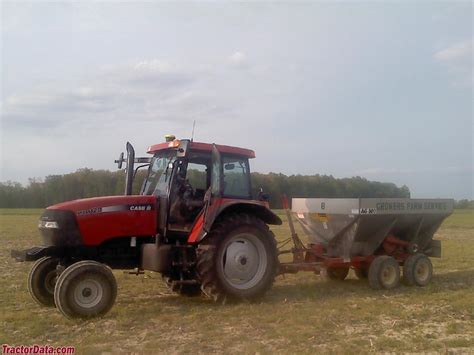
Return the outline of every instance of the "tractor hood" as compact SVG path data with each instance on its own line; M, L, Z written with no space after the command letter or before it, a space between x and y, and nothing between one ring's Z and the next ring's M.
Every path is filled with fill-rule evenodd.
M156 199L154 196L142 195L130 195L126 196L113 196L99 197L80 199L65 202L53 205L48 207L47 210L68 210L74 212L77 216L81 216L93 214L131 210L149 210L154 209L156 203Z
M99 197L75 200L53 205L47 208L40 219L39 227L46 245L83 245L90 246L99 245L108 240L119 237L155 236L157 227L157 199L153 196L129 195L122 196Z

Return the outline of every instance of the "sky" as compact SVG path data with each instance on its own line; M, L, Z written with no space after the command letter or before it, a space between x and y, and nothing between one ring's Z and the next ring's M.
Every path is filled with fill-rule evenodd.
M195 140L255 149L257 157L252 163L252 171L291 174L325 174L340 177L362 176L367 179L408 185L413 197L473 198L473 43L472 2L399 1L238 3L234 2L51 2L3 2L1 6L0 181L18 181L25 184L30 179L71 172L83 167L116 170L115 160L128 140L134 145L138 156L146 155L147 146L164 141L164 134L174 133L178 138L190 138L196 120Z

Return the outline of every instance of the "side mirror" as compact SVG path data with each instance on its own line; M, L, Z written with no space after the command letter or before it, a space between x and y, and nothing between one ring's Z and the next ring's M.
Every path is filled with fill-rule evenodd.
M233 170L235 168L235 164L231 163L227 163L229 164L225 164L224 167L225 170Z
M123 152L119 155L119 159L114 161L117 165L118 163L118 169L121 169L124 162L125 161L124 156L124 152Z

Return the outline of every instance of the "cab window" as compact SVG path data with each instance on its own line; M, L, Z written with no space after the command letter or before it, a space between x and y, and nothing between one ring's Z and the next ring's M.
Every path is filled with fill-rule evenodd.
M148 171L148 175L143 184L141 194L146 195L150 195L152 194L156 196L166 194L167 190L167 183L175 157L169 154L158 154L154 156L152 160Z
M224 182L224 195L230 197L250 198L250 180L248 163L247 159L225 156L223 156L222 160L223 164Z
M206 191L209 185L208 180L208 175L207 173L208 169L206 164L200 163L193 163L189 162L187 167L186 178L191 186L192 186L195 192L195 197L203 199Z
M187 170L187 174L186 176L189 181L189 182L195 189L199 189L206 190L207 188L207 166L203 164L189 163L188 162Z

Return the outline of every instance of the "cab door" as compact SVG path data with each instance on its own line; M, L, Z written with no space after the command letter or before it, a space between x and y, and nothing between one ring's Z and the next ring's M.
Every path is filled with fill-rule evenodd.
M222 204L222 198L224 187L224 179L222 161L221 155L216 145L213 143L212 150L211 173L211 184L205 195L204 202L204 208L198 216L187 241L191 243L197 242L204 238L211 229L214 221L220 211L220 208Z

